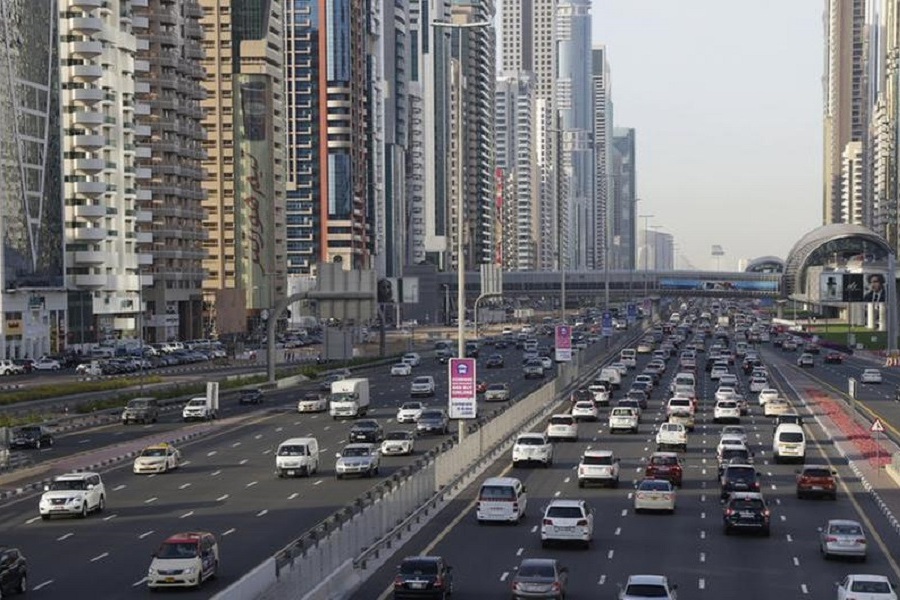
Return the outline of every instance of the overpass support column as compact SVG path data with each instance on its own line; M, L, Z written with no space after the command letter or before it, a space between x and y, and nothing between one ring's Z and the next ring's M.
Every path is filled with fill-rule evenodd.
M871 330L875 330L876 326L875 303L866 303L866 327Z
M650 298L651 308L651 316L653 321L658 321L660 318L660 298Z
M783 319L784 317L784 304L780 302L776 304L776 318L779 319Z

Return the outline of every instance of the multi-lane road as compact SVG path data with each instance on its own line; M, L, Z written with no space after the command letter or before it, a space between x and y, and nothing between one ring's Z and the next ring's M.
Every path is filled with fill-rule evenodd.
M810 428L823 443L810 445L807 462L832 462L839 471L840 491L837 502L796 499L794 465L776 465L771 459L772 426L751 395L751 414L743 418L762 478L762 489L772 508L772 535L768 538L749 535L724 536L715 455L721 425L711 423L714 383L703 372L698 390L703 402L696 431L689 438L684 485L678 492L678 506L674 515L634 514L632 484L641 478L646 459L655 449L653 427L664 419L663 392L675 369L672 361L661 386L656 390L638 435L609 434L603 418L599 424L581 423L578 443L556 443L552 469L512 469L507 461L500 461L490 474L508 474L522 479L529 493L527 517L520 525L478 526L473 515L477 483L463 493L452 505L398 551L396 559L377 571L353 597L360 600L388 597L395 566L403 555L428 554L442 555L454 568L454 598L509 598L511 580L521 559L529 557L555 557L570 569L569 598L613 598L630 574L651 573L667 575L679 585L679 599L704 598L755 599L764 598L834 598L836 581L849 572L882 573L897 581L900 575L890 556L900 554L896 535L829 440L813 422ZM595 539L590 549L540 548L541 507L554 498L584 498L595 511ZM817 528L830 518L861 519L870 538L869 558L865 566L821 559L817 549ZM611 449L621 457L622 483L618 489L578 488L575 469L582 452L588 448ZM766 353L771 363L797 358L794 354ZM843 368L856 372L862 368L850 363ZM638 361L637 373L647 360Z
M166 536L182 530L208 530L219 536L221 551L221 575L196 595L206 597L224 588L299 535L376 484L378 479L335 479L333 475L334 453L345 444L352 421L334 421L325 414L301 415L292 410L302 389L269 393L264 408L223 406L226 416L247 412L246 422L182 447L187 463L173 473L151 476L133 476L130 463L102 474L108 495L106 511L83 519L40 520L35 495L5 505L0 518L3 543L21 548L29 561L29 584L44 597L126 598L142 591L151 553ZM175 415L166 415L156 426L107 426L60 437L54 448L40 455L48 458L78 451L99 450L111 444L182 426ZM318 437L323 464L318 475L307 479L278 479L274 473L274 450L285 438L309 435ZM391 430L397 406L408 399L410 378L390 377L388 366L369 372L373 397L370 414ZM479 380L509 382L514 402L544 382L521 379L521 351L508 349L505 368L479 371ZM412 374L434 374L439 394L432 404L441 404L447 388L446 366L427 360ZM384 457L380 474L386 478L416 457ZM417 455L446 439L441 436L417 440ZM599 357L603 344L595 344L585 352L588 358Z

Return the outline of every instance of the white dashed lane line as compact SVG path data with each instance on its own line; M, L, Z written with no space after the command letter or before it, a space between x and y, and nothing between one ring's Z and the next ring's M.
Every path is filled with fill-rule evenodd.
M217 476L221 474L221 471L219 470L217 470L210 473L210 476Z
M608 560L611 560L613 558L614 554L614 550L612 549L611 548L608 552L607 556Z
M120 491L126 487L126 485L125 484L121 484L113 488L113 491Z
M144 501L145 504L150 504L158 500L158 498L156 497L152 497Z
M193 484L189 482L181 485L179 487L180 490L183 490L191 486Z
M299 493L295 492L288 496L288 500L292 500L298 497L299 495Z
M107 522L112 520L116 518L117 516L117 514L112 514L103 518L103 521Z
M138 587L146 583L147 582L147 578L145 577L132 584L132 587Z
M28 520L25 521L26 524L31 524L36 522L37 521L41 520L41 517L39 516L28 519Z
M220 502L229 498L229 494L225 494L216 499Z
M248 461L248 459L242 459L239 463L239 465L245 465Z
M698 582L698 587L700 590L704 590L706 586L706 584L705 579L701 578L700 578Z
M604 585L606 581L606 575L601 575L598 581L598 585Z
M256 517L260 517L264 516L268 513L268 509L264 509L262 510L256 514Z
M101 560L109 556L109 552L105 552L101 554L90 559L90 562L96 562Z
M207 457L211 457L216 455L218 451L214 450L207 453Z
M155 533L154 529L143 533L139 535L139 539L144 539Z
M70 532L57 537L57 541L63 541L73 536L74 534Z
M801 590L804 595L807 595L809 592L806 584L801 584Z
M46 587L50 585L55 581L53 580L47 580L31 588L33 591L37 591Z
M500 579L501 582L505 582L508 578L510 573L506 571L501 574Z
M188 511L180 516L179 518L182 519L189 518L187 517L193 516L194 512L195 511Z
M222 533L222 537L227 536L235 532L236 531L233 527L232 529L226 530L226 531Z

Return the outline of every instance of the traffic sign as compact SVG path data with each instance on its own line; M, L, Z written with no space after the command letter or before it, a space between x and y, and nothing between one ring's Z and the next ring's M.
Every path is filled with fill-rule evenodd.
M449 404L448 411L450 419L474 419L477 415L477 397L476 360L472 358L451 358L448 365L449 373Z
M879 419L877 419L872 423L871 428L870 428L872 432L884 432L884 427L882 423Z
M613 330L613 320L612 313L608 311L602 312L602 335L605 337L611 337Z

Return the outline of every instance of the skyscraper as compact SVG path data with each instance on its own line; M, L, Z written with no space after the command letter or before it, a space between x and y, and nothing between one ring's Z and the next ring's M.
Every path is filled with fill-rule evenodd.
M617 127L613 129L612 152L612 180L613 186L612 203L611 242L610 246L611 268L619 270L634 270L637 250L635 233L636 229L636 203L635 130L631 128L621 128Z
M202 322L203 245L206 235L203 225L203 142L205 134L201 126L203 115L200 102L206 95L201 83L206 76L201 64L202 52L199 19L202 13L197 0L148 0L142 5L134 3L133 28L137 37L137 60L146 62L148 68L135 74L135 99L147 108L134 110L135 122L150 129L149 143L136 154L138 172L144 177L142 189L137 190L138 270L141 275L152 275L153 286L142 290L143 314L140 325L147 342L197 339L208 334L208 323Z
M594 179L594 212L593 233L595 241L594 248L593 267L598 269L606 267L611 217L611 149L613 125L613 112L611 74L605 45L592 48L593 115Z
M152 260L140 253L139 246L152 243L152 233L138 231L138 191L149 182L150 171L136 165L138 149L144 157L151 127L136 123L136 115L148 112L149 106L135 99L135 78L150 70L147 61L136 59L137 41L131 27L134 18L131 1L111 0L104 4L65 0L59 6L59 39L68 41L60 46L62 101L66 109L62 114L67 282L70 291L69 312L78 328L75 339L91 342L122 338L137 338L141 288L152 284L152 276L141 273L140 265ZM146 26L146 18L138 17L137 27Z
M260 332L271 308L284 293L285 238L285 108L283 66L282 0L201 0L203 36L206 99L201 103L205 110L204 123L208 136L204 144L207 155L204 165L207 172L205 208L208 237L206 241L204 299L209 312L204 316L214 322L218 334L242 333L249 328Z
M859 225L863 225L864 201L863 193L864 185L863 179L865 169L864 165L863 146L860 140L846 144L842 158L841 185L842 196L841 209L841 222Z
M61 161L59 15L56 0L7 0L0 3L0 39L8 41L0 44L0 201L0 233L3 239L0 254L0 358L36 358L46 353L59 351L65 344L67 301L64 283L62 165ZM71 107L81 109L106 98L106 91L88 81L72 82L66 85ZM101 43L88 41L76 37L71 45L90 63ZM91 73L102 75L102 68L91 64ZM75 70L86 76L83 68L68 67L70 77Z

